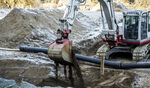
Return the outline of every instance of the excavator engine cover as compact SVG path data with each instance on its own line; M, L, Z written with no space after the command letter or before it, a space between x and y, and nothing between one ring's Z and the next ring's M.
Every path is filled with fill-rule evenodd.
M49 58L53 60L62 64L68 64L72 63L72 42L69 40L61 40L62 43L57 43L55 42L50 45L48 49L48 54Z

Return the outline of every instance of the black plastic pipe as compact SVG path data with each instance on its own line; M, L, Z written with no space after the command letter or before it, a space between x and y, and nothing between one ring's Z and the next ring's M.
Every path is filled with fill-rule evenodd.
M150 68L150 62L145 62L131 63L125 64L117 62L116 62L105 60L104 63L104 65L112 68L124 69L139 68ZM88 62L98 64L102 63L101 62L101 60L96 58L92 58L90 57L77 54L75 55L76 59ZM36 53L41 52L47 54L48 50L48 49L39 48L27 47L22 47L22 45L19 49L21 50L19 51L28 52L32 52Z
M48 49L40 48L31 47L21 46L20 48L19 46L20 51L26 52L30 52L37 53L39 52L47 54L48 53Z
M109 67L121 69L125 69L138 68L150 68L150 62L143 62L131 63L125 64L117 62L116 62L105 60L104 63L104 65ZM101 62L101 60L96 58L93 58L86 56L75 54L77 55L75 55L78 60L86 61L89 62L97 64L100 64Z

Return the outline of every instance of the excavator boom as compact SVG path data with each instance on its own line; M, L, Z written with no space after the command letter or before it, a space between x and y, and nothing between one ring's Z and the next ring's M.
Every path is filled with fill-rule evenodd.
M50 44L48 52L49 57L56 61L62 62L64 62L62 63L67 62L71 63L72 62L71 59L72 61L71 55L72 51L72 47L71 43L72 44L68 37L68 36L71 32L72 26L77 14L81 3L85 2L85 0L69 0L69 2L65 11L64 15L60 20L60 29L58 29L57 34L59 35L56 40L56 41L51 44ZM110 35L114 35L114 37L115 37L117 25L116 23L115 16L113 8L113 0L98 0L101 6L102 6L103 14L104 16L105 14L106 21L108 25L108 29L107 30L103 30L102 33L104 36L105 39L105 35L112 34Z

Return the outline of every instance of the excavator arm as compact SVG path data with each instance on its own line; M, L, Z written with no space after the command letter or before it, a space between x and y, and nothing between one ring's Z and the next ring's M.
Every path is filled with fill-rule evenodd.
M113 0L97 0L100 2L102 15L104 15L104 18L101 19L104 19L105 17L108 27L107 29L103 29L101 35L101 37L103 41L108 43L110 47L117 46L120 41L122 40L122 36L120 35L119 34L119 27L116 20L113 5ZM103 21L103 26L104 26L104 22ZM106 27L102 27L104 28Z
M78 12L78 10L80 6L80 4L84 2L86 0L69 0L69 2L65 11L64 15L60 20L60 27L57 31L57 35L59 35L56 40L56 41L51 44L50 45L48 49L48 53L49 57L55 61L63 64L67 62L68 63L72 63L72 43L69 39L68 36L71 31L73 23L75 19ZM104 34L110 34L111 31L115 32L116 29L115 18L113 7L113 0L98 0L100 3L102 7L103 12L105 16L106 20L108 24L109 32L108 30L104 31Z
M69 40L68 36L71 32L71 29L73 25L73 23L76 17L77 12L78 14L78 10L79 8L81 3L84 3L85 0L69 0L69 2L65 11L64 15L60 20L59 18L60 23L60 27L57 31L57 36L58 34L56 41L55 41L51 44L50 45L48 49L48 54L50 58L56 62L63 64L73 63L72 62L72 57L73 59L72 52L72 41Z
M80 6L81 3L85 2L85 0L69 0L69 2L65 11L63 18L60 19L60 27L59 31L62 30L60 31L65 32L67 30L71 30L72 28L72 26L78 12L78 10ZM98 0L101 6L102 6L102 10L104 13L108 27L109 30L116 30L117 26L114 12L113 5L113 0ZM69 31L68 33L70 33Z
M102 36L101 36L104 41L110 44L112 44L112 46L116 45L117 37L119 33L117 32L119 29L119 28L116 21L115 16L113 5L113 0L98 0L101 6L101 10L103 13L101 14L105 16L102 17L105 18L107 23L108 28L103 30L102 31ZM65 11L63 18L60 19L60 29L58 29L57 33L59 36L57 37L57 41L64 39L68 39L68 36L71 32L72 26L78 12L78 10L80 6L81 3L85 2L85 0L69 0L69 2Z
M60 20L62 24L61 26L63 27L61 28L62 30L67 29L71 30L71 28L75 19L77 13L80 5L80 0L69 0L69 2L65 11L63 18L60 19Z
M56 37L61 40L62 39L68 39L68 36L71 31L73 24L79 9L81 3L82 3L86 0L69 0L69 2L65 11L64 15L60 20L59 18L60 24L60 29L58 29L57 33L59 36L60 37Z
M109 30L116 30L117 24L115 22L115 16L113 6L113 0L97 0L99 1L101 6L103 7L101 8L104 13L106 20L106 21L108 25Z

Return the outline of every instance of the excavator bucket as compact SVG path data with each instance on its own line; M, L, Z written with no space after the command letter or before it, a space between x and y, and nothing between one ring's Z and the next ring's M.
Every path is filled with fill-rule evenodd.
M62 64L64 64L69 63L67 64L72 63L72 42L69 40L62 40L61 39L62 43L57 43L55 42L50 45L48 49L48 54L49 58L53 60Z

